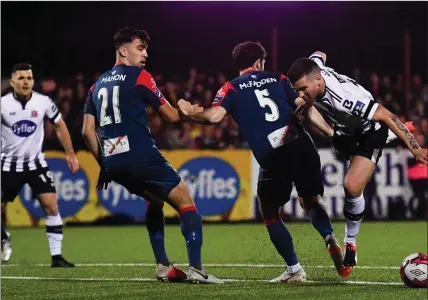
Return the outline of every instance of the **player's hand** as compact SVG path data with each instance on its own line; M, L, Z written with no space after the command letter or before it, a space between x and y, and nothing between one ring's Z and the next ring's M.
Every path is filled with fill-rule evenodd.
M104 168L101 168L99 174L98 182L97 183L96 188L99 190L107 189L108 185L111 181L111 180L108 175Z
M313 105L314 101L307 101L300 97L296 99L296 104L298 104L298 106L296 110L295 109L295 114L305 114L309 108Z
M428 150L421 147L413 151L413 154L418 163L419 163L422 165L427 165L428 163Z
M69 170L74 174L80 169L79 163L75 155L70 155L72 156L67 156L66 159L68 166Z
M197 104L193 105L189 102L183 99L180 99L177 104L179 107L182 113L186 116L193 115L198 113L203 112L204 109L198 105Z

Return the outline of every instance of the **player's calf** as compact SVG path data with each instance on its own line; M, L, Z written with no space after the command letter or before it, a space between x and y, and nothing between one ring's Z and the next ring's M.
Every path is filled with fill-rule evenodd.
M48 239L52 262L50 267L74 267L75 265L65 260L62 256L63 225L62 219L58 211L57 199L55 193L45 193L39 195L39 199L42 205L44 211L46 215L46 234Z
M292 236L283 222L279 216L279 206L271 203L269 199L265 199L259 196L259 205L264 221L264 223L269 234L271 240L277 251L284 260L287 266L288 270L292 270L292 273L295 273L301 269L301 266L299 262L295 253ZM259 193L263 193L263 189L259 189Z
M318 196L313 196L299 197L299 201L302 207L305 211L310 219L314 227L325 241L326 237L333 234L333 230L331 222L329 217L324 207L320 202L320 196L316 195Z
M149 235L150 243L154 253L156 263L165 266L170 266L170 262L166 253L164 239L165 239L164 230L164 222L163 203L155 202L151 202L147 201L145 220L146 225Z
M206 272L202 265L201 251L203 242L202 225L202 219L195 206L188 190L183 181L180 181L178 185L168 194L168 203L172 205L179 213L182 233L186 241L187 250L189 262L189 266L188 279L200 282L211 281L209 278L215 278L215 281L219 279L209 275L205 278ZM191 275L194 270L200 275L195 274L195 279ZM218 283L220 282L205 282L208 283Z

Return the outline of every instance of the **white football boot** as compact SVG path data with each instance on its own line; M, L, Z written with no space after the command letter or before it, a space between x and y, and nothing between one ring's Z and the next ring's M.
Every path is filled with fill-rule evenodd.
M269 281L269 282L273 283L282 282L305 282L307 281L307 277L305 272L303 268L301 266L297 271L295 270L291 270L291 269L287 267L288 270L287 270L281 275Z
M166 282L169 281L173 281L175 282L180 281L184 281L187 279L187 275L185 272L171 264L169 266L165 266L162 264L156 264L156 278L160 281Z
M1 240L1 241L2 261L5 262L9 261L11 257L12 253L11 241L11 237L9 233L6 233L8 237L7 239Z
M221 280L207 273L203 267L202 270L197 269L191 266L189 266L187 274L187 280L192 283L196 283L215 284L222 284L225 283Z

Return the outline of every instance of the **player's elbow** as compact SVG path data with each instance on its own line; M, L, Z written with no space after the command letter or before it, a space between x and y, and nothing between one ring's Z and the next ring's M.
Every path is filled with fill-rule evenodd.
M223 117L222 116L218 114L213 114L215 115L210 116L209 121L210 123L215 124L216 124L222 121Z
M372 121L379 122L384 122L391 118L392 113L390 111L380 104L379 104L376 110L373 115L372 120Z
M88 140L90 136L94 134L95 132L96 131L92 128L85 126L83 126L82 131L82 138L83 136L84 140Z
M211 109L208 119L209 122L215 124L221 122L225 116L227 112L226 111L223 107L219 106L216 106Z

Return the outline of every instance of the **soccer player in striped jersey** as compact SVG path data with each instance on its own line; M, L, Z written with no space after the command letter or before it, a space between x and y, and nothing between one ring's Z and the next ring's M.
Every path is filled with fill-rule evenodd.
M51 267L74 267L74 264L70 263L63 258L61 254L63 235L62 226L63 222L58 209L57 196L54 182L42 150L44 131L44 118L50 119L55 128L59 139L67 154L66 161L71 172L76 173L79 169L79 164L75 155L68 129L57 107L49 97L33 91L34 81L31 65L21 63L13 67L10 81L13 91L1 98L2 145L1 146L1 205L3 213L8 202L12 202L26 183L30 185L34 196L37 197L46 215L46 229L52 260ZM12 252L10 235L6 232L2 219L1 229L2 261L9 261Z
M357 263L357 255L356 240L365 208L365 201L363 195L363 191L375 170L385 144L395 137L401 138L413 154L417 161L422 164L427 164L427 150L420 147L410 130L413 130L410 122L404 124L393 114L380 104L375 102L371 94L354 80L337 72L331 68L325 66L326 60L326 53L316 52L308 58L301 58L295 61L289 70L288 76L293 86L306 103L301 107L309 107L314 105L328 117L334 125L333 145L343 158L350 159L350 165L343 182L346 199L344 206L345 230L344 264L349 274Z

